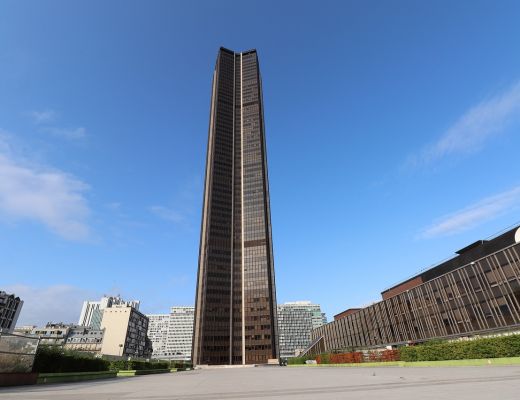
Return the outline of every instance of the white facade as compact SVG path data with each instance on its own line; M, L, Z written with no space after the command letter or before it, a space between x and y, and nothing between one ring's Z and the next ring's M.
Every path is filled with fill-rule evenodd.
M133 301L125 301L119 296L103 296L100 301L84 301L79 320L78 325L90 327L94 329L100 329L104 309L117 305L132 307L138 310L140 302L135 300Z
M167 353L175 360L191 360L192 356L192 345L194 321L194 306L182 306L180 307L172 307L170 313L170 319L169 332L167 344Z
M152 358L160 359L179 360L187 361L191 360L194 317L194 306L180 306L178 307L172 307L169 314L152 314L148 315L150 322L148 333L149 338L152 340L153 350Z
M310 344L312 330L321 326L327 322L325 314L322 312L319 304L314 304L309 301L299 301L295 302L289 302L277 305L278 313L279 339L280 357L292 357L296 356Z
M167 359L167 345L170 316L169 314L148 314L149 321L148 330L148 336L152 343L153 349L152 358L163 359Z

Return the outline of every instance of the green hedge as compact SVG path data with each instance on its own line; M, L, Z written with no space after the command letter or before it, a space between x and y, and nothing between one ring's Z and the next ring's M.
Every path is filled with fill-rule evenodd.
M170 368L175 368L180 370L188 368L193 368L193 364L191 362L187 361L170 361Z
M44 373L82 372L87 372L108 371L110 362L98 358L94 358L91 354L88 354L65 350L58 346L46 346L40 345L37 351L33 367L33 372Z
M330 353L323 353L316 356L315 359L318 364L330 364Z
M305 364L306 361L310 359L315 359L312 357L290 357L292 358L288 358L287 361L288 365Z
M512 335L490 338L484 338L467 341L455 341L451 342L443 341L428 342L424 344L415 346L409 346L400 348L400 356L402 361L433 361L489 358L512 357L520 356L520 335Z
M169 362L155 362L139 361L135 360L125 361L121 360L119 361L114 361L110 362L110 370L117 370L115 371L124 370L145 370L162 369L166 369L170 368Z

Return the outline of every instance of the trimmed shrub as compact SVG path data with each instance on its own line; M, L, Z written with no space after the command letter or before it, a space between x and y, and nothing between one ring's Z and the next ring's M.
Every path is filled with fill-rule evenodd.
M412 362L417 361L417 346L408 346L406 347L399 348L400 358L403 361Z
M110 364L110 370L117 370L115 371L124 370L145 370L162 369L166 369L170 368L170 364L167 362L153 362L133 360L128 361L124 360L119 360L117 361L112 361Z
M399 361L400 359L400 355L398 350L390 350L386 349L388 350L378 351L370 351L368 354L368 361L371 362L382 362Z
M287 359L288 366L289 365L294 365L301 364L305 364L306 361L312 358L306 357L291 357Z
M184 370L187 368L193 368L193 364L191 362L187 361L171 361L170 363L170 367L173 368L175 368L179 370Z
M330 354L330 363L334 364L345 363L362 363L364 358L363 353L361 352L348 352L350 353Z
M435 361L448 360L511 357L520 356L520 335L512 335L490 338L483 338L467 341L452 341L454 342L442 341L428 342L424 344L413 346L403 347L399 349L401 360L406 361Z
M331 363L330 358L331 355L327 353L323 353L319 355L317 355L315 359L318 364L329 364Z
M33 372L46 373L81 372L89 372L108 371L110 362L98 358L94 358L92 354L68 351L58 346L48 346L40 345L37 350L33 367Z
M326 353L316 356L316 360L318 364L344 364L370 362L377 362L400 361L400 352L397 350L385 350L383 351L369 351L366 355L362 352L334 353L330 354Z
M401 360L399 350L395 349L391 350L385 350L379 354L381 355L380 361L386 362L395 361L399 361Z

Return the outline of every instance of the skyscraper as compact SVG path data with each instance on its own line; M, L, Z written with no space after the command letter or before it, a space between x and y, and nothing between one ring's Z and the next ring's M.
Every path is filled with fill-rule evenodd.
M270 211L261 83L256 49L239 53L221 48L218 54L213 78L200 246L197 285L193 348L193 360L195 364L242 364L265 363L270 359L278 358L278 341L275 284L270 219Z

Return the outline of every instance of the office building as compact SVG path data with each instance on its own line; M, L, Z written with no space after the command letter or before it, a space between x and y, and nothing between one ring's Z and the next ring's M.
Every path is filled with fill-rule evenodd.
M280 357L293 357L297 356L308 347L311 341L311 336L312 330L321 326L327 322L319 304L313 304L309 301L298 301L296 302L289 302L277 305L278 313L279 341Z
M269 195L261 80L256 49L238 53L222 48L218 54L213 78L209 128L197 283L193 351L194 364L244 364L267 363L269 359L278 358L278 333Z
M152 343L153 351L152 358L157 359L168 359L167 345L169 329L170 319L170 314L146 314L149 320L148 329L148 336Z
M152 342L153 348L152 358L179 361L191 361L191 356L194 319L194 306L178 306L176 307L171 307L170 314L154 314L148 315L150 322L149 321L148 336Z
M151 356L152 352L152 345L150 340L147 335L149 319L134 307L123 305L115 305L103 310L103 317L101 323L101 329L105 330L101 351L103 355L119 356L137 358L147 358Z
M8 294L4 291L0 291L0 332L6 332L10 333L13 332L21 310L23 305L23 301L18 297L13 294Z
M192 346L194 322L194 316L195 308L192 306L171 307L169 329L167 343L167 352L170 359L178 361L190 361L192 357Z
M517 227L491 239L478 241L456 252L457 256L411 278L382 292L383 300L365 308L359 309L314 330L312 334L313 342L306 352L311 354L327 351L340 351L417 343L439 338L448 339L516 330L520 328L520 228Z
M103 296L100 301L84 301L79 320L77 325L90 327L94 329L100 329L104 309L117 305L122 305L132 307L138 310L140 302L135 300L133 301L125 301L119 296Z

